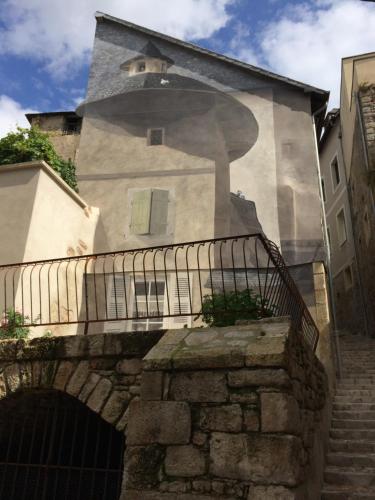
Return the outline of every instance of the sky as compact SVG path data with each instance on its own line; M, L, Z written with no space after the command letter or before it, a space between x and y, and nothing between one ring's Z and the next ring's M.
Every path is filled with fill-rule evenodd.
M27 126L24 113L73 110L85 95L95 27L94 11L101 11L250 63L331 92L330 107L338 106L341 58L375 50L375 3L358 0L0 0L0 138L18 125Z

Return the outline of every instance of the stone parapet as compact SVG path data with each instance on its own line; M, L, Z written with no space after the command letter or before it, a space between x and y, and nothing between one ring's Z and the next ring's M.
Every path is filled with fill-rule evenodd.
M319 499L324 461L325 444L329 427L329 394L327 377L323 366L299 334L293 331L288 318L274 318L231 327L220 328L168 331L155 347L144 357L140 399L130 403L125 464L123 499L167 500L260 499Z

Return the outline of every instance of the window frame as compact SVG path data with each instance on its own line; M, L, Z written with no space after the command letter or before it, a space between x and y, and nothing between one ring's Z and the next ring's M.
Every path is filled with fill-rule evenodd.
M147 146L151 146L153 147L157 146L161 146L165 144L165 128L163 127L151 127L147 129ZM154 131L161 131L162 134L161 137L162 142L159 144L152 144L151 139L152 141L152 132Z
M336 213L336 223L338 240L339 246L342 247L348 240L348 232L346 215L344 206L341 206L339 210ZM343 225L345 232L345 237L343 240L341 237L340 222L340 218L341 214L343 215L343 219L344 225Z
M342 181L340 167L338 159L338 155L336 152L330 163L331 180L332 184L332 191L334 194L341 184L341 179ZM337 167L337 175L336 174L336 170L334 167L335 164ZM337 177L338 177L338 182L335 181L337 181Z

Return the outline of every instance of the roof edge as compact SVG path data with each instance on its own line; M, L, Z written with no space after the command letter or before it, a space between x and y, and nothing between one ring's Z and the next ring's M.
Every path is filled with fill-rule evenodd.
M317 94L328 99L330 92L304 83L249 64L222 54L201 47L195 44L178 39L173 37L150 29L122 19L110 15L99 11L95 13L96 22L102 22L106 20L112 22L123 25L136 31L140 31L144 33L169 42L200 53L207 56L210 56L222 61L256 73L262 76L278 80L286 84L302 89L304 92Z

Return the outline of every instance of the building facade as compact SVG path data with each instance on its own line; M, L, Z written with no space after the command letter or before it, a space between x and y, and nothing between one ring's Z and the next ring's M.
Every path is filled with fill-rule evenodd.
M342 59L340 111L335 110L327 115L325 131L320 142L321 177L325 200L324 202L327 230L330 242L330 259L337 327L359 332L365 332L369 335L375 335L375 318L373 305L375 298L374 277L375 267L373 258L375 247L375 215L373 174L375 167L375 93L374 89L375 77L375 54L371 53Z

